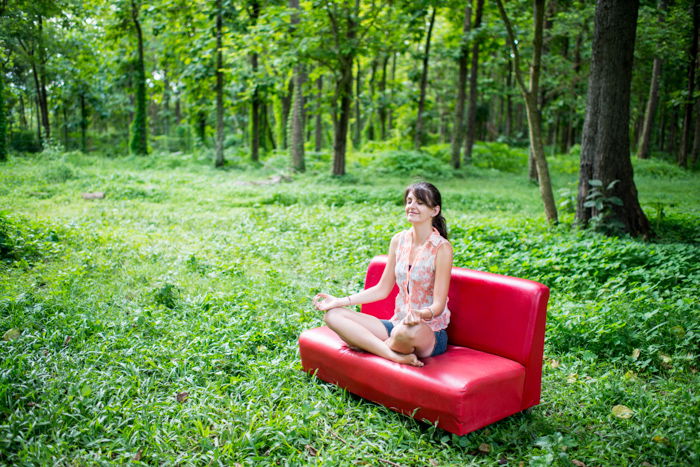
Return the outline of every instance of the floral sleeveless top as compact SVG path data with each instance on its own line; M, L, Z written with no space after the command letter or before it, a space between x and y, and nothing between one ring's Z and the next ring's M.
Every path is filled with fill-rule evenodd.
M412 228L399 234L396 256L395 276L399 291L396 298L394 314L390 321L396 325L401 322L406 315L409 308L420 310L433 304L433 293L435 278L435 261L438 248L448 241L440 235L435 228L424 244L418 247L412 264L409 265L409 259L411 255L413 232ZM434 331L438 331L447 327L450 320L450 311L446 307L442 313L430 320L424 322Z

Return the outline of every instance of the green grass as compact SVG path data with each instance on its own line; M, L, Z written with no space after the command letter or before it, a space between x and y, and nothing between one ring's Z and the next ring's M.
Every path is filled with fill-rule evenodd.
M572 214L563 212L560 227L546 227L537 188L527 181L519 152L500 146L483 150L486 159L457 173L445 168L440 147L425 165L414 154L388 153L375 160L371 154L358 154L348 162L351 175L339 180L326 175L328 154L310 155L310 173L282 183L267 183L287 162L280 155L255 168L239 159L231 170L214 170L207 158L189 155L107 158L69 153L10 159L0 171L0 333L17 329L20 337L0 342L0 464L80 464L136 462L152 464L309 464L493 465L505 459L509 465L570 465L573 459L592 465L687 465L700 463L700 401L698 367L700 327L700 180L660 161L635 163L641 202L660 235L654 242L605 237L571 228ZM407 227L402 217L401 192L414 175L438 167L442 176L432 180L441 188L457 265L539 280L551 288L541 405L461 438L397 414L314 379L300 371L296 337L304 330L321 324L321 315L310 307L310 296L321 290L342 295L361 288L368 259L385 252L392 234ZM562 202L576 185L575 158L560 156L551 160L556 193L563 189ZM620 403L634 410L631 419L618 419L610 410ZM80 193L104 190L106 199L85 201Z

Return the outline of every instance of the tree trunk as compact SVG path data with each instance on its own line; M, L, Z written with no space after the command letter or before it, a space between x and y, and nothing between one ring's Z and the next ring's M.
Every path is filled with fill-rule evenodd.
M333 175L340 176L345 174L345 158L347 142L347 136L351 110L353 77L352 68L353 62L352 58L345 60L340 79L337 85L337 92L340 102L340 108L337 116L334 122L335 129L334 136L334 154Z
M134 154L143 155L148 154L147 128L146 93L146 84L144 54L143 38L141 26L139 18L139 6L135 0L131 0L131 14L137 38L137 49L138 55L135 72L136 90L136 109L134 119L132 123L130 149Z
M81 150L83 153L87 153L87 133L88 119L86 102L85 97L85 93L81 91L80 96L80 119L81 141Z
M250 121L250 132L251 160L255 162L259 161L260 139L261 141L260 121L261 99L258 83L259 83L258 71L259 65L259 55L254 51L250 56L252 73L254 82L253 85L253 90L251 98ZM256 0L252 0L250 17L252 25L256 26L261 10L260 3Z
M697 101L695 107L695 124L693 144L690 161L690 168L695 168L698 158L700 151L700 117L697 116L700 115L700 101Z
M222 0L216 0L216 99L216 132L215 155L215 167L221 167L225 164L224 151L224 114L223 91L224 86L223 79L223 54L222 50L223 24L223 9Z
M353 145L356 149L360 147L361 142L362 119L360 102L361 86L361 70L359 58L356 60L357 70L355 80L355 94L354 98L355 110L355 122L352 140L353 140Z
M430 46L432 34L437 8L433 6L433 10L429 22L428 30L426 36L425 50L423 55L422 66L422 71L420 83L420 92L414 138L414 148L418 151L425 141L425 133L423 119L425 108L426 93L428 74Z
M0 162L3 162L7 160L8 153L7 130L7 113L5 107L5 92L4 87L5 75L4 70L0 70Z
M373 141L376 139L375 124L376 120L374 110L376 108L375 101L376 76L379 59L376 55L372 60L371 67L369 85L369 100L370 104L366 126L367 130L367 141Z
M470 162L472 158L472 152L476 137L476 120L477 106L479 51L480 44L478 40L474 40L472 44L471 58L470 81L469 104L467 113L466 132L466 137L464 151L464 160L465 164ZM484 0L477 0L473 29L478 29L481 25L483 10Z
M42 126L44 130L44 134L47 139L51 138L51 133L46 83L46 70L45 66L46 62L45 52L43 42L43 19L41 15L38 16L38 28L39 32L38 45L38 81L39 103L41 114L41 118Z
M694 0L692 8L693 24L691 40L691 45L689 53L690 61L688 65L687 94L686 98L680 149L678 157L678 166L686 168L688 164L688 152L691 141L692 120L693 118L692 112L695 100L693 95L695 88L695 72L698 59L698 34L700 30L700 0Z
M529 88L525 86L520 67L520 56L512 26L503 6L503 0L497 0L497 5L501 17L506 27L509 43L513 53L514 69L516 81L524 98L529 129L530 151L534 156L537 169L540 194L543 201L546 218L551 223L558 223L558 217L547 164L542 141L541 126L541 111L538 107L539 85L543 39L543 29L545 0L534 0L533 5L534 28L533 57L530 69L530 77Z
M651 233L648 221L639 204L630 156L629 137L629 121L630 91L639 0L616 1L612 0L598 0L596 8L589 87L582 141L578 200L576 217L579 224L586 225L593 216L604 215L603 221L610 225L614 222L620 224L626 232L634 236L648 237ZM591 190L590 180L599 180L605 188L615 181L619 181L612 189L604 191L606 197L616 196L623 204L608 203L603 212L584 205Z
M457 95L455 110L453 130L451 140L451 161L452 165L455 169L459 168L461 163L460 152L461 146L464 136L464 112L466 96L467 67L469 52L468 43L468 38L471 27L471 20L472 0L468 0L466 4L463 23L463 32L461 40L460 52L458 60L458 72Z
M315 144L314 148L316 152L320 152L322 150L323 134L322 107L323 85L323 77L319 76L317 79L317 93L315 113L315 129L314 140Z
M20 128L25 131L28 127L25 104L24 99L24 94L20 92L19 97L19 120Z
M654 57L651 83L650 84L649 95L646 106L643 121L641 133L638 141L637 156L640 159L648 159L650 155L650 142L653 122L658 102L658 95L662 61L659 57Z
M292 165L293 170L300 172L305 172L304 147L304 134L305 122L304 107L303 84L306 79L306 75L303 64L298 63L294 68L294 88L290 124L290 138L289 136Z
M380 99L378 109L380 129L380 136L381 140L386 140L387 136L387 119L388 97L386 92L387 74L387 68L389 60L389 54L385 53L383 58L382 67L382 74L379 85Z

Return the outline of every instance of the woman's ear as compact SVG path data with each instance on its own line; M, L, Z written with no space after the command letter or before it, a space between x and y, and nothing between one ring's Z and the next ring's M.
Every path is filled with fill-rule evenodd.
M439 205L432 208L433 212L432 217L436 217L440 212L441 209Z

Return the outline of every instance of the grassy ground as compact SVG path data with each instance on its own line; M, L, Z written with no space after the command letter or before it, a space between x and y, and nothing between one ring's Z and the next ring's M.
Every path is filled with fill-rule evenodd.
M660 235L652 243L604 236L571 228L572 213L563 212L561 226L546 227L537 188L526 181L522 164L497 165L503 156L485 154L483 163L454 174L436 161L433 166L391 166L397 157L377 161L359 154L350 165L352 175L340 180L328 177L325 156L310 155L310 173L278 183L272 178L285 163L280 157L257 169L240 165L225 171L213 170L207 160L190 155L108 158L63 153L11 159L0 171L0 331L6 335L0 342L0 464L33 463L79 464L137 462L152 464L231 463L251 464L572 465L684 465L700 463L700 401L698 365L700 327L700 179L661 162L649 161L635 167L641 201ZM551 287L542 399L538 407L462 437L397 414L301 373L296 338L302 330L321 324L321 316L310 307L310 296L321 290L342 295L360 289L368 259L385 252L392 234L407 227L400 206L402 189L421 171L441 174L431 179L441 188L457 265L539 280ZM566 205L575 188L576 160L562 156L551 161L559 201ZM85 201L81 192L106 191L106 199ZM619 404L630 408L629 418L617 417L611 409Z

